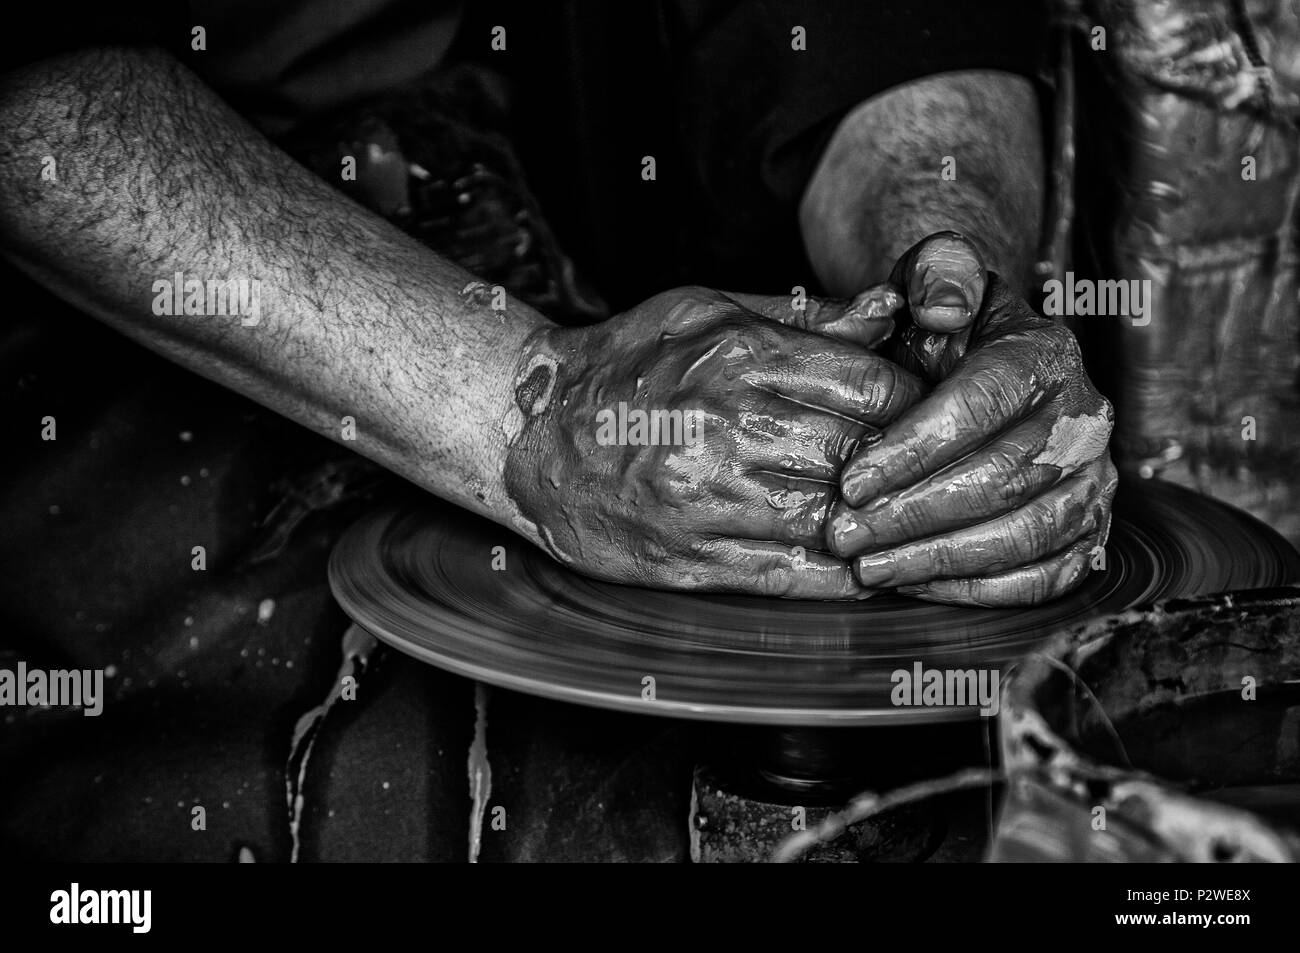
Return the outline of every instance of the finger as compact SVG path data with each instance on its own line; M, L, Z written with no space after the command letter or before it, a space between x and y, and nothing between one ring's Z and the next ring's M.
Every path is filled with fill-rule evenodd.
M754 410L741 410L738 419L738 433L741 459L750 469L797 475L825 481L837 481L839 473L864 437L879 433L875 429L832 415L799 407L777 397L764 395L764 403Z
M942 471L893 495L873 498L863 507L841 506L831 521L828 536L831 550L842 556L868 552L978 524L1016 509L1082 467L1097 465L1088 484L1079 484L1080 493L1099 489L1100 465L1112 427L1105 416L1062 417L1046 411L1018 424L983 447Z
M896 317L902 313L905 302L899 290L888 284L880 284L867 289L852 299L832 299L803 296L766 296L741 293L726 293L737 303L760 316L793 327L873 349L887 339L894 330Z
M975 329L975 323L961 330L950 333L926 331L910 321L902 322L902 326L881 352L907 370L927 382L936 383L947 378L969 349Z
M925 389L920 379L885 358L854 345L827 338L814 338L809 335L796 351L778 360L757 364L745 369L741 375L749 384L810 408L817 409L880 429L894 421L923 395Z
M993 340L966 357L960 373L940 383L928 397L904 413L885 431L883 438L849 462L841 478L843 495L851 506L859 507L901 488L912 486L981 446L1016 421L1025 418L1052 400L1063 385L1038 372L1044 354L1026 354L1024 343L1015 336ZM1044 337L1043 346L1050 345L1050 338Z
M970 238L953 231L944 231L927 236L902 255L891 276L891 282L905 291L912 318L917 326L927 331L950 333L970 326L982 306L988 278L982 255Z
M699 558L709 564L703 569L682 566L674 587L694 589L698 591L721 591L787 598L828 600L865 598L869 596L857 582L850 567L840 559L800 545L788 546L773 542L733 538L716 538L699 545Z
M743 502L729 509L726 517L718 522L716 532L724 536L768 540L792 546L797 545L816 550L824 550L826 517L839 490L833 483L771 473L760 473L749 476L743 485L747 490Z
M1044 560L1085 536L1094 535L1105 523L1117 482L1115 469L1107 459L1051 488L1012 513L950 534L920 540L857 559L853 566L860 582L869 589L919 584L937 579L970 578L1001 574L1015 568Z
M936 603L990 607L1009 607L1034 605L1057 598L1075 587L1086 577L1093 552L1102 542L1102 534L1092 534L1074 543L1063 551L1044 560L1000 574L974 578L937 580L919 585L899 587L897 591L901 594Z

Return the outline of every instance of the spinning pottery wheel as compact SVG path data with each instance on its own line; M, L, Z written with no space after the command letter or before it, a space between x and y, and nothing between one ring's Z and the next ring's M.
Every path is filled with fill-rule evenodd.
M1051 604L1019 609L958 608L884 594L865 601L832 603L654 591L591 580L567 569L504 529L454 508L415 504L373 514L355 525L336 546L329 569L333 592L348 615L383 642L431 664L493 685L585 705L703 720L784 726L869 726L979 717L976 707L897 707L890 703L891 673L899 668L1003 669L1054 632L1087 619L1155 600L1300 581L1300 555L1271 529L1231 507L1157 480L1123 485L1116 500L1105 570L1094 571L1078 589ZM505 570L493 571L493 547L506 549Z
M690 822L691 856L696 861L766 860L791 832L791 804L805 816L809 829L865 787L883 791L899 785L898 770L944 773L935 762L942 750L984 737L977 707L897 707L890 702L893 671L910 668L1003 670L1063 628L1151 601L1300 581L1300 555L1281 537L1245 513L1170 484L1146 481L1120 485L1104 570L1093 571L1077 590L1049 604L1015 610L940 606L891 595L834 603L653 591L592 580L568 570L503 528L454 508L416 502L373 514L351 528L333 552L329 574L335 597L357 623L394 648L439 667L498 686L584 705L717 722L694 774ZM808 855L817 860L920 860L937 851L954 823L933 805L915 804L856 826L849 835ZM493 571L493 548L505 548L505 570Z

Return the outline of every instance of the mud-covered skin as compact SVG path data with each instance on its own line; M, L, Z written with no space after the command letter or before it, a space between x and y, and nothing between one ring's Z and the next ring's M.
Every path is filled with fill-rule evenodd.
M859 441L894 420L924 392L920 380L867 349L892 331L891 296L875 290L850 302L809 301L806 310L794 311L789 298L732 297L704 288L668 291L603 324L581 328L547 328L533 335L520 362L517 394L525 422L506 459L507 490L552 556L591 576L659 588L740 592L801 598L845 599L864 595L846 562L825 552L825 522L840 471ZM617 409L620 402L641 410L698 411L699 429L695 445L600 445L597 413ZM540 379L538 368L553 368L554 382Z
M901 330L885 353L937 385L933 391L887 428L879 441L860 450L841 473L842 497L827 526L832 551L854 560L858 580L868 588L891 587L929 601L994 606L1031 604L1057 597L1079 583L1088 571L1094 547L1105 543L1118 476L1106 449L1113 423L1112 408L1087 379L1076 340L1069 330L1038 315L996 275L985 272L973 245L951 232L925 239L904 256L890 282L907 293L911 311L900 313Z

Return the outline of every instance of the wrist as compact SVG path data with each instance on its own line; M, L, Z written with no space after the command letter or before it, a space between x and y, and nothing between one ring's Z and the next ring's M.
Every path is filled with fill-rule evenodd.
M555 390L554 361L550 358L552 337L561 329L530 308L515 306L501 323L499 339L487 348L487 355L500 355L500 360L485 360L468 377L479 375L486 389L483 419L477 426L475 437L482 449L480 474L472 482L473 498L462 503L535 543L539 542L535 523L525 517L507 484L507 471L518 466L524 457L532 458L525 449L525 434L534 416L548 406Z
M584 329L547 325L534 329L524 340L514 358L502 418L501 430L506 436L502 475L502 496L509 509L508 524L522 535L544 548L551 549L541 522L547 508L544 503L559 486L553 473L543 471L546 460L564 442L563 421L566 391L579 370L583 352L581 345Z
M485 284L470 282L434 297L435 319L424 313L411 315L401 324L421 330L394 362L400 367L400 378L389 377L382 391L420 395L413 408L391 420L398 433L394 461L379 460L428 492L532 538L505 488L506 461L523 427L515 395L518 375L535 343L554 327L539 313L510 297L503 303ZM459 334L438 333L449 329L467 329Z

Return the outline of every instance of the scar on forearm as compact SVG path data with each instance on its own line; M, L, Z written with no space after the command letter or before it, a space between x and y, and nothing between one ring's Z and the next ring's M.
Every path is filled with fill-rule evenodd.
M533 417L545 412L553 395L558 368L557 362L552 357L540 354L534 356L516 380L515 395L516 404L526 417Z

